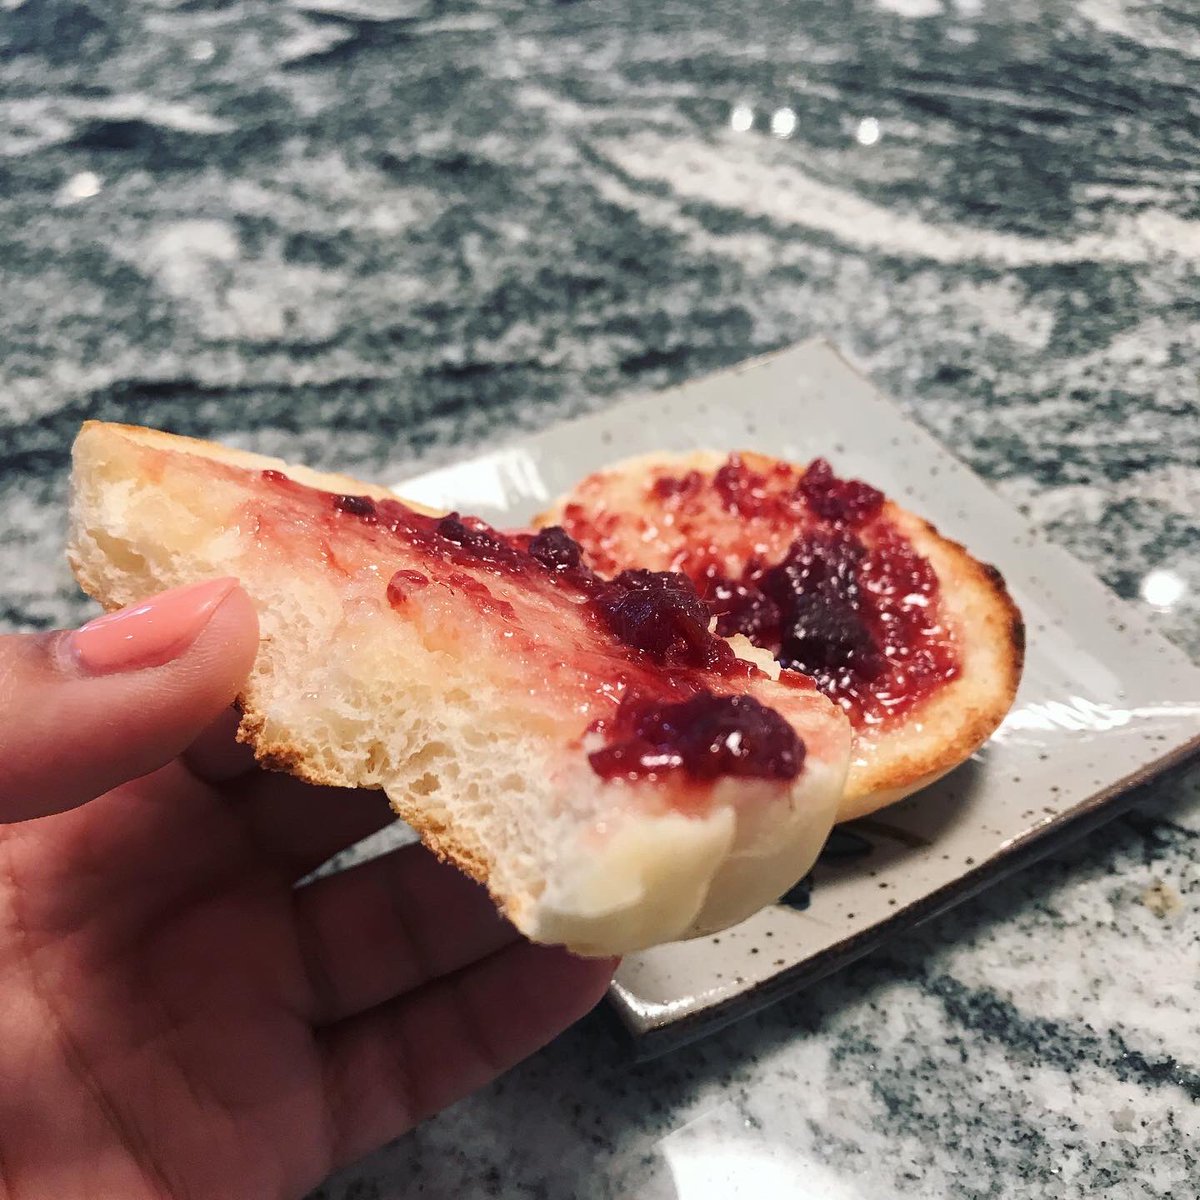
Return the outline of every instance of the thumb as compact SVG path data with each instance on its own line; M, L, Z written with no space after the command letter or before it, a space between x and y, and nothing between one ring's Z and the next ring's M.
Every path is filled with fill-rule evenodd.
M72 808L169 762L233 701L253 663L258 644L257 619L252 604L235 579L217 579L169 591L93 621L73 632L0 637L0 823L42 816Z

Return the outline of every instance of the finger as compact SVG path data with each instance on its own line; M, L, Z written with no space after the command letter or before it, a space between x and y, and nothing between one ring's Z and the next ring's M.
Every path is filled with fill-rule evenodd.
M363 1011L487 956L518 938L515 929L501 917L484 889L419 846L409 846L299 889L294 896L297 936L314 994L312 1019L317 1025L330 1023Z
M561 949L518 942L458 973L438 980L417 991L321 1032L337 1165L344 1164L389 1141L428 1116L490 1081L535 1051L593 1007L603 995L615 965L612 960L577 959Z
M70 809L128 780L147 774L177 756L230 704L249 671L257 649L257 619L250 601L233 580L225 579L177 589L102 618L72 633L0 637L0 821L21 820Z
M279 865L294 880L303 877L342 850L395 823L397 819L382 792L365 789L319 787L288 776L267 772L254 772L230 798L259 848Z
M241 717L236 708L227 708L211 723L184 752L183 759L188 768L203 782L221 784L249 773L257 766L251 746L236 741L236 733Z

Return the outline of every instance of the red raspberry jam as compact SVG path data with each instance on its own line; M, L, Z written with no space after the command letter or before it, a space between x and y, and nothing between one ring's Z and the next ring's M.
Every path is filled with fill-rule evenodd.
M340 495L334 497L333 504L336 509L361 517L375 517L376 509L375 503L370 497L353 495ZM279 472L269 472L274 475Z
M400 569L394 573L389 581L386 592L387 598L392 607L399 609L407 600L414 590L422 589L429 585L429 578L420 572L409 569Z
M818 458L809 465L798 485L810 509L819 516L829 521L856 526L860 525L878 515L885 501L883 493L864 482L837 478L826 460Z
M565 532L582 545L587 563L607 573L632 564L687 574L717 617L717 632L723 636L739 633L776 655L781 663L810 677L818 688L841 705L855 725L880 724L904 715L960 673L960 657L955 635L943 618L938 577L890 517L883 494L866 483L838 478L823 458L802 469L753 455L732 455L709 478L695 470L675 476L661 472L647 484L634 513L606 509L604 473L585 481L564 513Z
M589 755L592 766L602 777L635 779L680 769L695 779L712 780L722 776L753 777L789 781L799 776L806 748L783 716L750 696L718 696L705 691L677 704L646 701L635 695L624 699L609 730L610 743Z
M252 515L258 536L288 554L306 537L328 566L344 574L348 591L368 605L381 596L407 619L428 647L449 649L448 671L464 645L477 649L491 682L536 722L569 728L568 737L602 736L607 744L589 754L592 767L606 779L655 778L673 798L669 802L693 807L712 791L695 787L726 775L792 780L801 770L807 750L786 718L749 695L766 681L757 669L736 657L726 642L709 630L714 616L690 579L679 572L628 570L606 580L584 563L580 545L561 528L507 535L470 516L424 514L395 499L334 495L305 487L276 472L262 473L280 504L257 504ZM783 695L783 711L812 704L812 687L805 680L794 698Z
M569 537L561 527L553 526L540 531L530 539L527 548L530 555L547 568L554 571L582 570L582 550L578 543Z
M595 593L594 601L610 630L622 641L643 651L656 662L666 666L685 666L724 672L734 667L737 661L729 645L709 631L712 613L687 577L679 573L631 570L622 572Z

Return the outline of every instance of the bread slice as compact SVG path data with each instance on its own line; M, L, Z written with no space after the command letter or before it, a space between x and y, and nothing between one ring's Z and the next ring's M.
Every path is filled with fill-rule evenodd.
M941 617L957 667L952 678L933 687L917 702L893 716L850 712L856 739L839 821L865 815L928 785L970 756L998 725L1013 702L1023 663L1024 627L999 571L974 559L964 547L941 536L932 525L864 485L836 480L823 462L809 478L813 490L840 488L857 537L870 547L898 534L931 566L936 578ZM535 521L537 527L560 525L582 545L590 563L600 572L635 567L686 572L711 593L714 578L740 579L749 571L755 575L786 558L793 540L814 530L835 532L839 524L815 511L804 493L806 470L750 451L732 456L702 450L691 454L655 454L627 460L587 477ZM818 495L816 504L836 516L838 500L831 509Z
M849 760L850 730L841 713L814 689L774 680L771 658L742 645L768 672L737 661L721 640L702 632L726 657L722 669L661 664L613 633L582 586L566 586L527 549L468 519L450 525L383 488L148 429L88 422L75 442L69 559L82 587L111 610L163 589L218 575L235 574L258 608L261 650L241 698L241 731L263 764L316 783L381 789L429 847L487 886L502 911L530 938L593 955L618 954L727 926L775 900L808 870L830 829ZM660 697L715 693L750 698L782 714L806 750L799 774L694 773L673 760L648 773L600 773L591 756L615 731L632 691Z

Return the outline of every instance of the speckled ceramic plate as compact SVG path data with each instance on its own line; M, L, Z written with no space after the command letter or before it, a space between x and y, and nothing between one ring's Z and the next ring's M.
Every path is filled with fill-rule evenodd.
M760 1007L834 969L1119 811L1135 787L1200 751L1200 671L1066 553L1044 542L976 476L905 417L824 342L815 342L549 430L491 454L405 481L396 488L409 498L479 514L501 526L518 526L585 474L620 457L655 450L750 448L801 461L825 454L840 471L875 483L1001 568L1028 622L1029 646L1025 676L1013 711L995 737L968 763L915 797L837 831L810 881L781 904L716 937L664 947L625 960L612 990L611 1003L643 1053L654 1053Z

